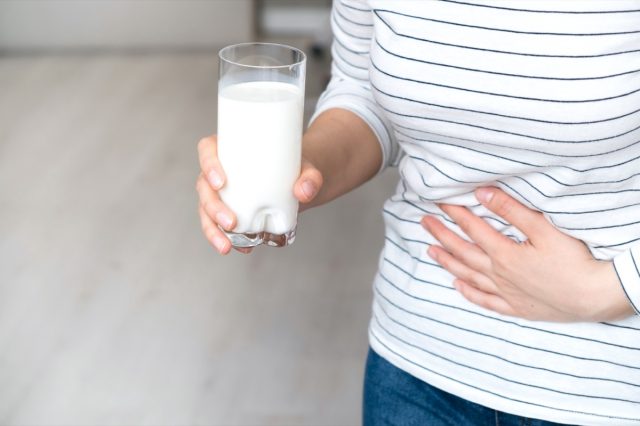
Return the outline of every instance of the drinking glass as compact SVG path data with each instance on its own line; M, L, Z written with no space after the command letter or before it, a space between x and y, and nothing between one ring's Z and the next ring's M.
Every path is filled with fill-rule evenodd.
M252 247L261 244L280 247L292 244L296 233L298 202L293 193L294 184L300 174L302 128L306 61L305 55L301 50L281 44L263 43L245 43L225 47L219 53L218 109L218 156L227 177L224 187L219 192L222 201L237 215L237 224L232 232L225 232L234 247Z

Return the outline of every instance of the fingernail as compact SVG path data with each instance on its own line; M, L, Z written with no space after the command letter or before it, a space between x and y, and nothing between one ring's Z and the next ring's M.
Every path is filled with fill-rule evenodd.
M308 180L305 180L302 184L302 190L305 196L310 199L311 198L315 195L316 191L316 187L314 183Z
M222 186L223 182L222 178L215 170L211 170L208 175L208 179L210 183L213 187L214 189L218 189Z
M215 217L217 222L224 228L229 231L232 225L232 220L226 213L222 212L218 212Z
M226 246L226 239L221 236L215 236L213 240L214 245L219 252L223 252L225 250Z
M489 203L493 197L495 193L491 190L487 188L480 188L476 190L476 196L479 201L483 203Z

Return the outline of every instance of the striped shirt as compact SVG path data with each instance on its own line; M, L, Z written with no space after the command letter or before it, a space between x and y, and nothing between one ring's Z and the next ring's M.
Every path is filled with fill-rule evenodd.
M496 185L531 208L541 211L560 230L585 242L596 259L613 259L623 286L636 311L640 306L640 33L640 0L428 0L334 0L331 23L334 31L332 80L319 102L315 116L332 107L350 110L366 121L378 137L384 155L384 167L397 164L401 177L395 193L384 205L385 243L374 285L373 313L369 333L373 349L398 367L439 388L482 405L523 416L571 424L640 425L640 316L609 323L561 323L535 322L504 316L471 304L452 288L453 276L426 256L428 246L436 242L418 223L425 214L434 215L462 236L460 229L436 206L437 202L465 205L505 235L522 242L525 238L520 231L479 205L472 192L477 186Z

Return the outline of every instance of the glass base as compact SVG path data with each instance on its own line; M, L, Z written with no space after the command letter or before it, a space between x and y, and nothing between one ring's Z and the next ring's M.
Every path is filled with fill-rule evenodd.
M290 245L295 241L296 231L296 227L294 229L286 233L277 235L266 232L256 233L236 233L223 231L229 239L234 247L241 248L245 248L254 247L262 244L274 247L282 247Z

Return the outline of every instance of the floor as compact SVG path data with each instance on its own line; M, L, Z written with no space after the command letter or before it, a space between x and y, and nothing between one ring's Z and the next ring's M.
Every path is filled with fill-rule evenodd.
M218 256L199 233L194 186L197 170L196 141L215 131L216 103L216 58L212 52L144 55L0 56L0 425L358 425L363 361L367 348L366 331L371 300L371 284L382 242L381 202L391 193L396 176L392 169L335 203L305 213L300 219L297 242L285 249L262 248L249 255ZM326 75L322 70L309 73L309 112Z

